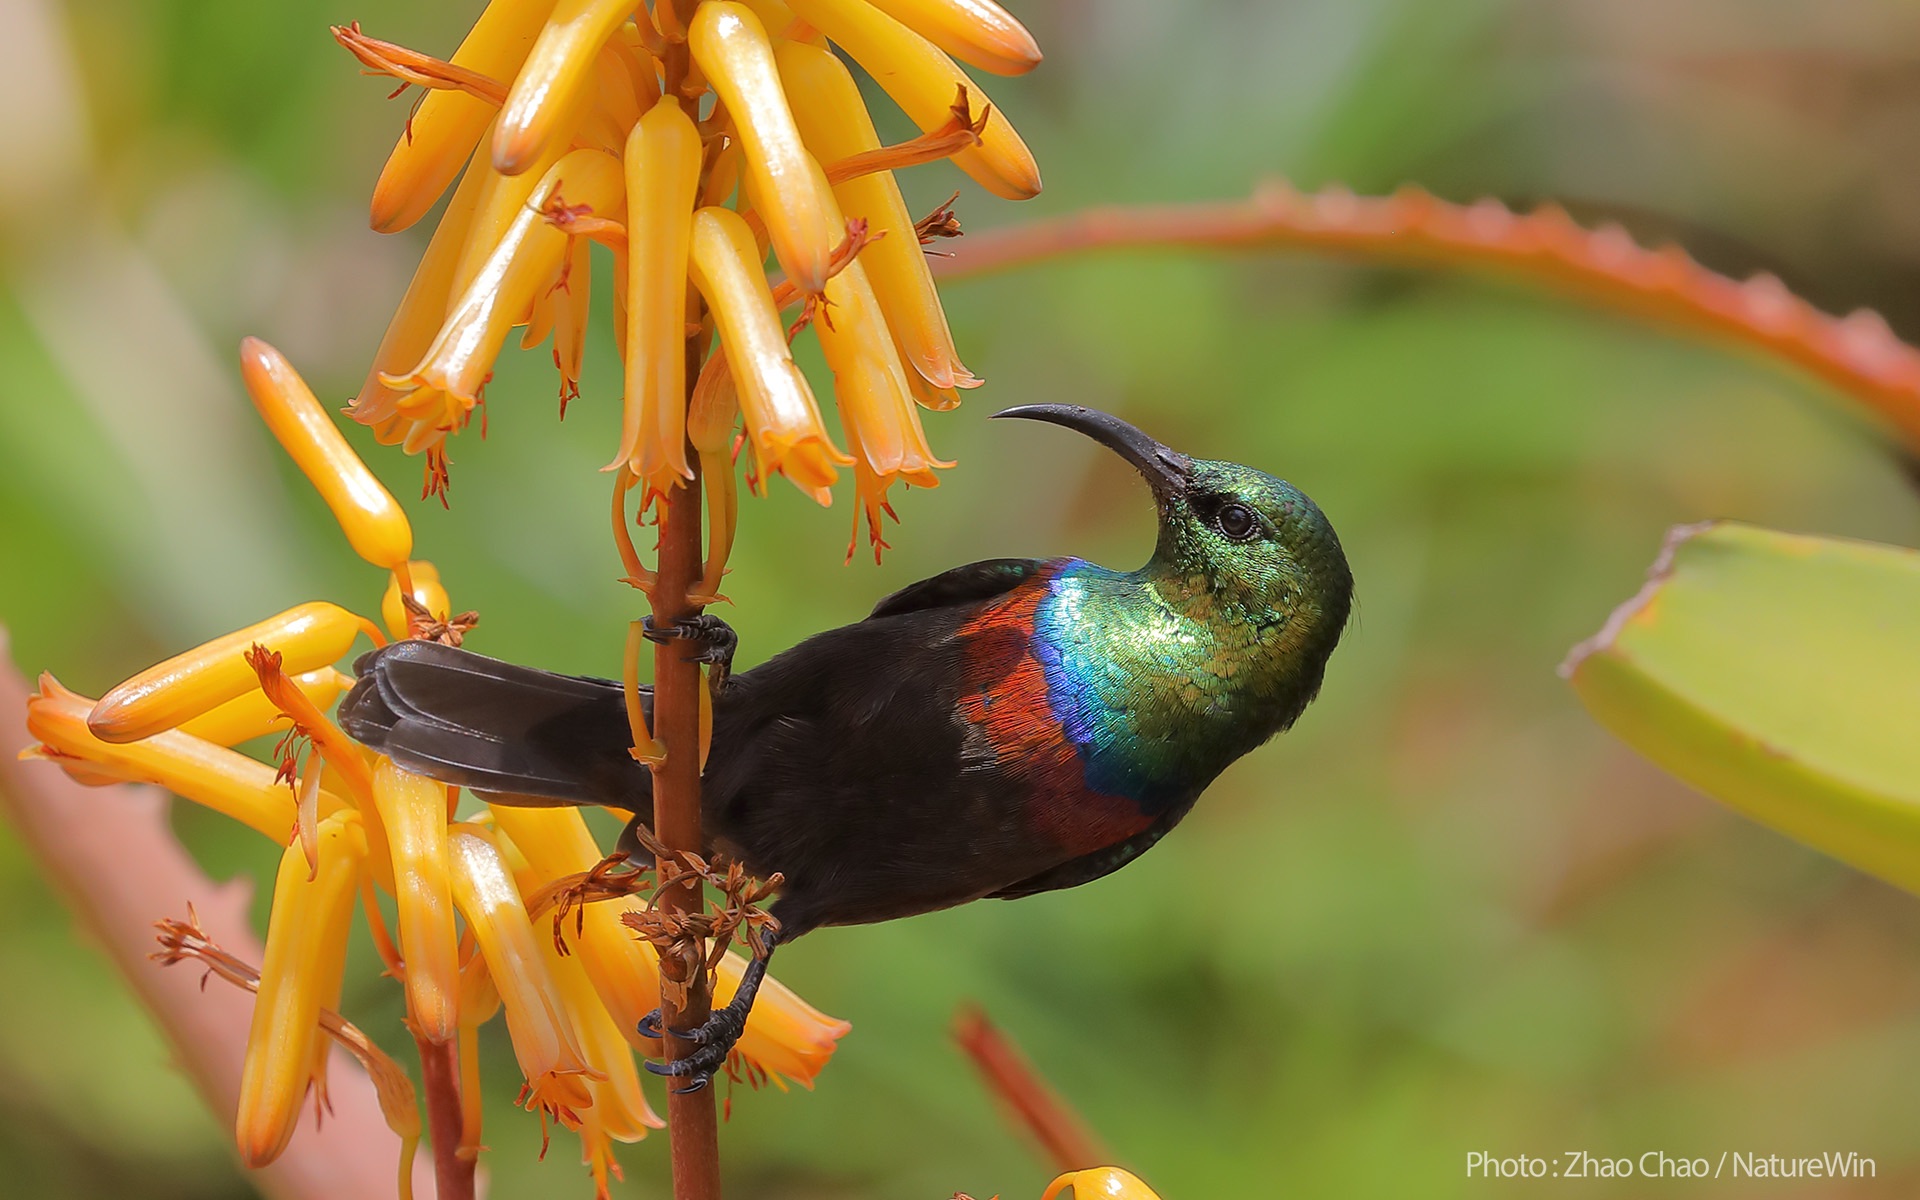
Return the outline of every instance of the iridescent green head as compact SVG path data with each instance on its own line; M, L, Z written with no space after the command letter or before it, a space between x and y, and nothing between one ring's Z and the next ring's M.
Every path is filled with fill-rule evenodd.
M1337 534L1316 504L1291 484L1251 467L1229 462L1190 459L1111 415L1078 405L1024 405L995 415L1042 420L1077 430L1115 451L1140 471L1153 491L1159 511L1159 535L1154 557L1142 571L1170 605L1213 629L1222 642L1267 665L1274 684L1310 697L1349 616L1353 583Z

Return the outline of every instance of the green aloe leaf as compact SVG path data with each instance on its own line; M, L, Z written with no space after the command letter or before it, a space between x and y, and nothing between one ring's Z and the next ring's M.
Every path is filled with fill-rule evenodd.
M1782 533L1737 523L1712 522L1674 528L1642 591L1612 614L1600 633L1575 648L1560 670L1597 720L1663 769L1761 823L1909 891L1920 893L1920 551L1871 543Z

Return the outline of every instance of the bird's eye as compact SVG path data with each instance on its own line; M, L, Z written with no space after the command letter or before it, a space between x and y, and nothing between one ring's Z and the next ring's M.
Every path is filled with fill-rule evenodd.
M1228 537L1236 541L1249 539L1259 528L1258 520L1250 509L1244 505L1236 503L1229 503L1221 508L1216 515L1215 522L1218 528Z

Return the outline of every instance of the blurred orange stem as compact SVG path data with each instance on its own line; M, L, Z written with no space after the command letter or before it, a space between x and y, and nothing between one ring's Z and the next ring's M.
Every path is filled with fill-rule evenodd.
M1676 245L1647 251L1617 225L1585 230L1555 205L1518 215L1490 198L1467 206L1446 202L1414 187L1386 197L1361 197L1339 188L1308 195L1274 182L1246 200L1151 206L1097 208L968 236L950 257L934 260L935 276L949 281L1094 250L1130 248L1223 249L1297 248L1414 263L1489 269L1543 282L1594 305L1635 316L1663 329L1678 329L1752 347L1796 365L1862 402L1886 420L1909 446L1920 451L1920 350L1897 338L1880 316L1864 308L1842 318L1822 313L1764 273L1742 282L1703 268Z
M1083 1119L1053 1090L1019 1049L989 1021L983 1009L969 1004L957 1012L953 1034L992 1092L1036 1139L1056 1171L1074 1171L1112 1160Z

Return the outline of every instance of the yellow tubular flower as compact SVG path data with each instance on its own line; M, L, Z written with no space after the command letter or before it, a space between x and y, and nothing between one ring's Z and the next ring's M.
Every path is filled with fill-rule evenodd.
M952 389L942 389L934 387L916 370L908 375L908 380L915 402L922 407L934 411L949 411L959 405L960 399L956 391Z
M656 958L651 949L633 937L620 920L618 903L602 902L583 906L578 935L572 914L563 923L563 935L580 955L599 998L634 1048L654 1051L658 1044L638 1036L637 1022L660 1003ZM550 881L591 870L603 857L579 810L571 808L541 808L494 805L489 807L496 823L542 879Z
M911 216L892 173L882 170L850 180L832 189L844 216L868 221L870 235L879 235L861 251L859 259L908 365L936 388L971 387L981 383L961 364ZM782 78L795 107L802 134L819 160L835 161L878 148L881 143L852 76L832 52L796 43L783 43L776 54Z
M275 883L265 953L241 1077L235 1138L244 1164L257 1168L273 1161L286 1146L297 1122L316 1060L316 1042L323 1037L319 1023L326 983L336 978L346 953L357 875L367 848L358 814L344 810L320 824L317 871L310 880L308 864L300 847L291 847L283 854Z
M509 176L486 167L472 218L452 276L449 294L453 301L466 294L510 231L532 203L532 197L554 165L569 154L570 147L564 143L555 143L528 172ZM516 323L524 317L525 309L512 315Z
M991 102L984 92L937 46L863 0L789 0L798 16L822 31L865 68L924 133L939 129L949 120L957 86L966 86L976 112ZM1029 199L1042 189L1037 163L997 106L981 134L981 145L955 153L953 162L993 194L1012 200Z
M329 665L347 653L360 627L360 618L336 605L318 601L304 604L159 663L106 693L87 720L90 728L102 741L128 743L167 730L258 687L257 678L242 655L257 642L283 653L285 671L296 674Z
M777 1079L786 1077L809 1089L834 1052L838 1040L851 1031L851 1023L825 1015L772 976L765 976L748 1019L746 1032L735 1049ZM748 961L740 954L730 951L715 970L714 1005L722 1006L733 997Z
M618 28L609 44L623 59L640 115L644 115L660 98L661 94L657 60L646 44L637 21L629 20ZM651 24L647 14L641 13L638 21Z
M425 96L392 153L373 191L370 223L376 231L390 233L408 228L429 210L466 161L494 118L494 107L466 93L453 90L432 90ZM450 62L500 81L515 78L554 6L552 0L492 0Z
M436 336L447 309L453 283L479 199L492 172L477 163L466 172L447 207L397 309L384 334L365 379L348 412L354 420L374 428L377 441L390 445L401 441L408 422L399 417L395 405L404 393L384 385L381 376L401 372L420 359Z
M447 848L447 790L443 785L405 771L380 756L373 771L373 799L386 832L394 875L400 945L404 957L408 1015L417 1036L438 1044L450 1040L458 1034L459 968Z
M248 391L267 426L329 506L355 552L373 565L392 569L407 561L412 547L412 530L398 503L365 466L294 368L278 350L258 338L246 337L240 347L241 374Z
M806 296L820 293L827 279L832 251L845 232L831 213L831 194L823 172L803 143L787 103L765 28L748 7L728 0L707 0L694 12L688 46L737 127L751 187L766 204L760 213L782 268Z
M917 486L937 486L932 470L953 465L933 457L924 437L903 367L862 263L858 259L829 281L826 293L830 317L813 323L823 351L834 373L836 396L850 443L859 442L854 451L887 486L894 477L903 477Z
M412 586L411 597L429 612L436 621L447 621L451 614L451 603L436 566L426 560L413 560L406 565ZM390 635L397 640L411 636L408 614L401 598L399 576L391 576L381 603L382 622Z
M496 170L508 176L527 172L552 145L565 142L570 123L567 110L588 87L595 57L617 27L635 10L634 0L560 0L513 82L493 133L491 157Z
M809 385L792 358L756 249L752 232L737 212L710 206L695 213L690 257L693 278L714 314L727 364L734 381L761 471L784 473L808 494L832 484L839 476L834 464L853 461L830 443Z
M1029 32L1011 14L990 0L867 0L871 4L954 56L978 68L1000 75L1020 75L1032 70L1042 61L1041 51Z
M539 1107L572 1123L578 1111L593 1102L584 1074L588 1070L544 960L523 902L488 831L465 823L451 827L449 841L454 899L474 935L504 1007L511 1039L527 1085L527 1107Z
M657 104L632 128L625 150L629 240L627 259L624 422L619 453L607 471L626 463L651 491L665 492L674 478L691 475L684 448L687 274L692 215L703 155L699 130L677 104Z
M591 981L595 994L626 1042L642 1052L658 1053L657 1043L638 1036L638 1020L659 1005L657 956L621 922L619 902L590 903L562 922L561 932ZM785 1076L809 1087L851 1025L821 1013L770 976L765 980L737 1049L744 1057L776 1076ZM538 808L497 805L489 808L497 824L525 859L533 875L548 882L591 870L604 857L577 808ZM717 970L716 1004L733 994L747 962L742 955L729 952Z
M602 151L580 150L566 156L547 172L457 303L422 361L402 377L382 376L387 386L412 390L399 404L400 411L444 431L453 429L478 400L479 393L510 330L526 313L538 288L554 276L568 247L568 235L549 222L543 210L557 197L568 206L586 205L596 213L613 211L623 194L620 164Z
M642 1090L631 1047L618 1024L601 1003L577 952L562 956L550 938L542 938L539 944L569 1019L580 1039L586 1063L600 1078L590 1079L589 1086L594 1098L592 1108L609 1138L628 1143L644 1140L650 1129L664 1128L664 1122L652 1111Z
M42 675L38 692L28 700L28 732L42 744L38 756L104 780L150 783L248 825L279 844L285 844L295 824L295 797L291 789L276 779L275 768L177 729L129 743L108 743L97 738L88 727L87 715L94 702L65 688L50 675ZM322 793L321 808L340 808L342 803L332 793Z
M1126 1170L1117 1167L1105 1166L1064 1173L1053 1180L1043 1194L1040 1200L1054 1200L1070 1192L1074 1200L1159 1200L1158 1195L1142 1181Z
M181 724L177 731L226 747L273 733L284 733L288 727L282 713L262 692L255 690ZM327 709L354 681L331 666L292 676L292 682L320 709Z

